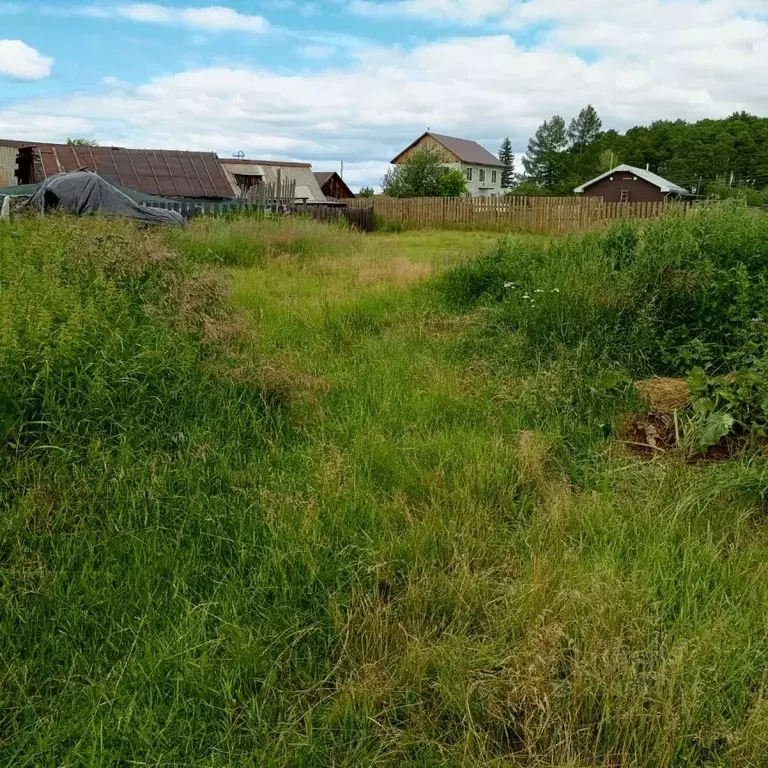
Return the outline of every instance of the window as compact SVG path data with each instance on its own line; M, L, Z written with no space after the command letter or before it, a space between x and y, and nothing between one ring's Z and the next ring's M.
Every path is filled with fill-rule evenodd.
M472 173L473 169L471 167L466 169L466 174L467 180L471 182L472 180Z
M479 179L480 183L484 183L485 181L485 170L480 168L479 173Z
M497 171L493 170L495 171L492 171L492 183L494 183L494 185L497 181Z

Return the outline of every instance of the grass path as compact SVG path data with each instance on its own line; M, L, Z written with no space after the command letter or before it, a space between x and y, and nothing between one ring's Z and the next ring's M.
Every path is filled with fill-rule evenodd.
M334 532L353 586L338 608L340 642L327 715L356 746L341 752L354 763L432 765L748 765L765 747L753 734L767 711L760 702L764 676L759 660L768 652L761 613L768 597L764 569L754 565L766 550L763 538L752 536L756 497L741 489L760 486L754 466L694 469L674 463L600 460L599 447L579 454L579 472L589 471L591 490L578 493L553 455L581 429L595 441L590 429L558 415L561 379L547 371L524 380L480 354L467 354L467 338L477 342L472 317L449 317L436 310L423 280L489 242L485 236L422 234L372 238L357 258L280 262L234 275L236 300L258 319L260 351L309 390L305 485L291 500L323 530ZM326 754L338 755L338 732Z

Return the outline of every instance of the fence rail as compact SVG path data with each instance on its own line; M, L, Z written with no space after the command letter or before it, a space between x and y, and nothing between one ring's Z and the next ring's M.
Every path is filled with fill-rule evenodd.
M665 216L686 216L695 204L690 202L620 203L603 202L600 198L578 197L436 198L416 198L402 199L381 197L377 198L359 198L348 201L351 208L369 209L384 221L399 222L412 226L428 228L468 228L498 230L515 230L537 233L580 233L600 230L613 221L620 219L653 219Z
M145 207L158 208L165 210L173 210L190 219L200 216L212 216L251 211L255 213L286 215L294 214L306 216L323 221L330 221L342 218L351 226L367 232L374 231L374 212L369 208L359 207L351 208L344 204L325 205L300 203L280 204L255 204L238 199L230 201L144 201L139 204Z

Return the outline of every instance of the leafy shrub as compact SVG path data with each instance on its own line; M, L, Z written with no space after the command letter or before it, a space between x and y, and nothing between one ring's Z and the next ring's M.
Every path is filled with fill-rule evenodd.
M542 349L554 341L576 346L593 337L610 356L630 358L642 363L640 372L687 374L695 365L711 371L742 364L746 355L763 354L763 334L755 332L768 314L768 218L730 207L723 210L705 209L686 219L663 219L645 224L623 221L599 236L576 237L557 242L521 243L510 237L501 241L494 252L450 271L442 280L442 292L452 305L469 306L487 300L499 307L494 319L525 334L534 345Z
M766 425L768 394L752 373L765 370L768 358L766 323L768 316L768 219L736 206L705 207L690 216L643 223L623 220L599 236L576 237L554 242L522 243L512 238L503 239L492 253L450 271L442 278L441 291L452 307L469 308L483 302L492 308L488 320L496 331L516 333L518 362L522 366L563 358L564 350L578 350L582 361L593 361L610 370L623 369L635 379L654 374L686 377L696 368L713 384L699 387L697 418L702 436L700 449L734 429L761 429ZM736 373L733 382L721 377Z

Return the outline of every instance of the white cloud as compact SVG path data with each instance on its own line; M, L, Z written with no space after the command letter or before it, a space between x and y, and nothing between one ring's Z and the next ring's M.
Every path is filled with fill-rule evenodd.
M21 80L39 80L50 76L53 64L53 59L44 56L35 49L19 40L0 40L0 74Z
M521 45L508 32L423 43L408 51L402 47L348 47L349 63L343 68L324 64L319 71L287 74L285 70L205 67L159 77L138 87L105 83L103 93L19 104L0 110L0 135L14 135L34 119L36 138L62 139L69 135L88 135L110 144L215 150L225 155L241 150L250 155L313 160L318 170L336 168L344 158L351 183L377 185L391 157L427 128L475 139L495 151L503 137L509 135L519 155L539 122L557 112L568 119L587 103L594 103L606 126L620 129L658 119L721 117L739 110L768 114L768 92L764 85L768 62L768 21L747 15L745 2L718 0L649 0L638 8L624 0L529 0L514 17L504 16L503 25L541 24L556 16L560 20L537 47ZM323 46L331 41L303 39L301 43ZM592 51L586 59L577 54L584 46ZM73 121L87 121L87 125L72 127Z
M378 2L374 0L352 0L350 7L352 11L364 16L376 18L390 18L399 16L412 17L442 23L447 22L473 24L496 18L511 10L513 3L509 0L396 0L392 2Z
M164 24L174 24L209 31L235 31L257 33L266 32L269 28L269 22L261 16L243 14L231 8L222 6L194 7L184 7L180 8L147 3L135 3L130 5L122 6L117 9L119 15L137 22Z

